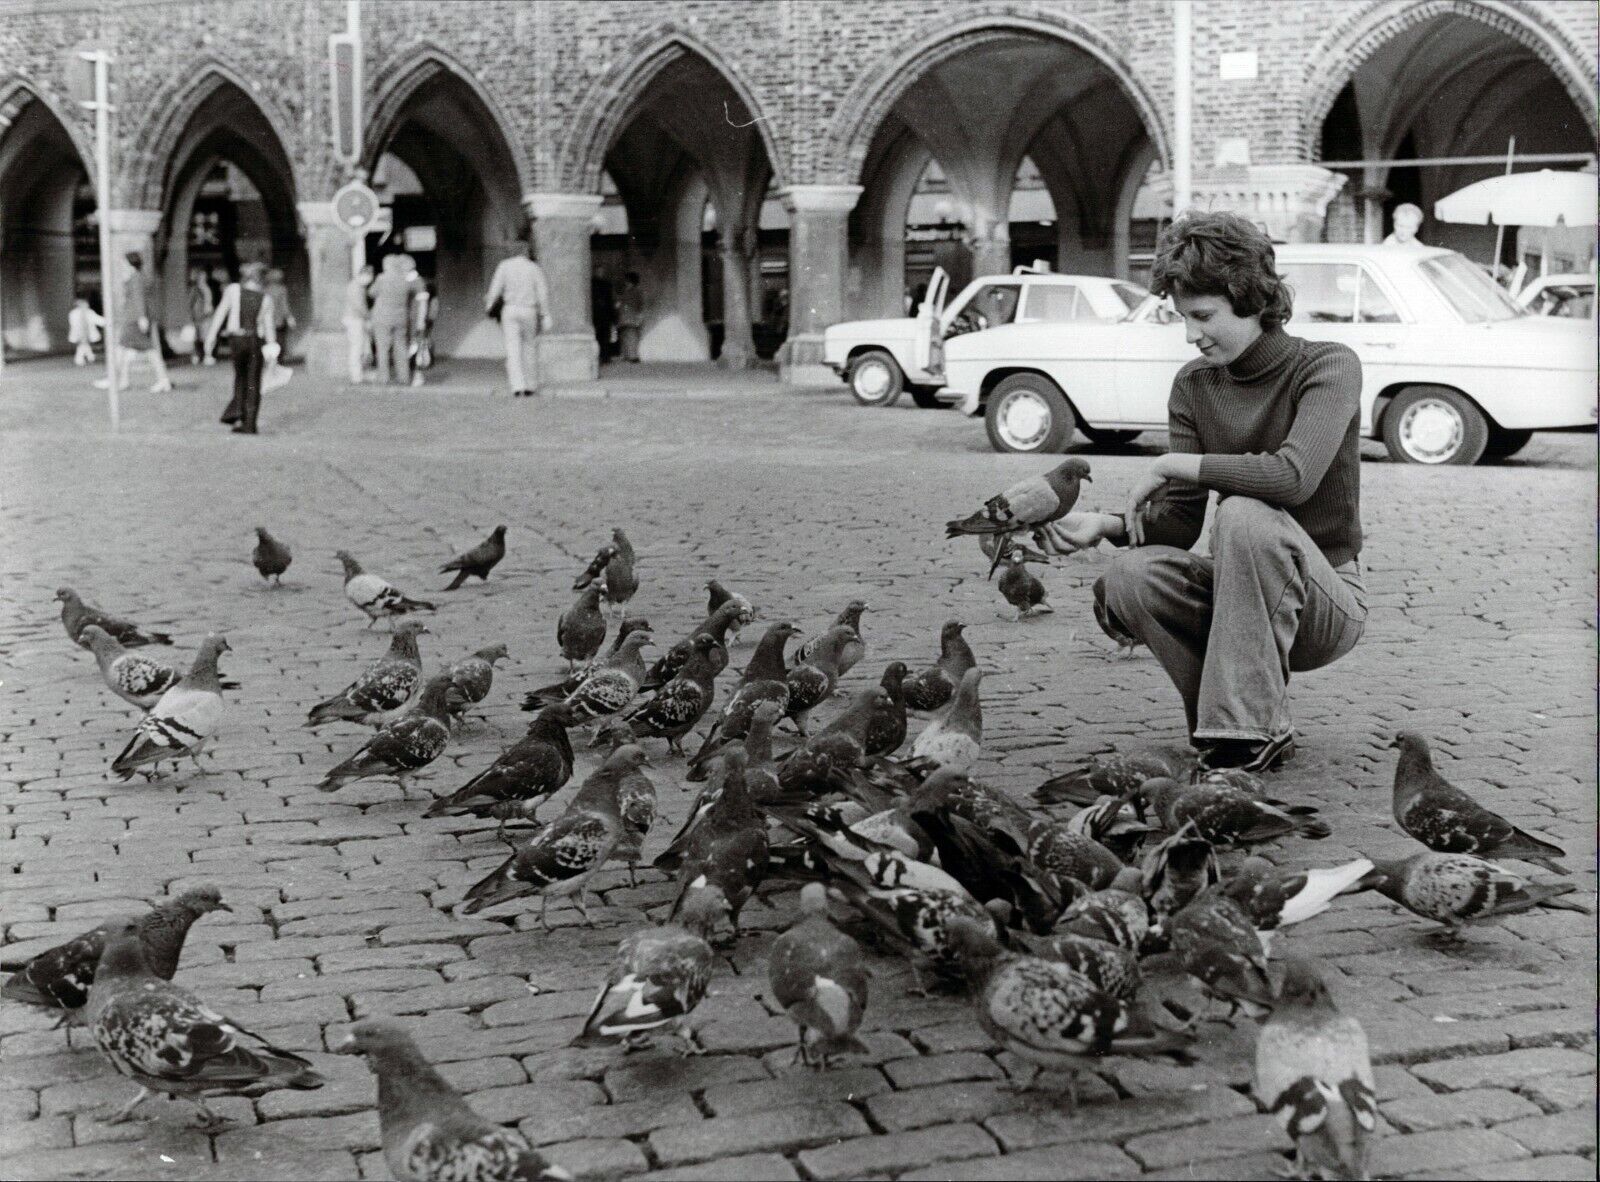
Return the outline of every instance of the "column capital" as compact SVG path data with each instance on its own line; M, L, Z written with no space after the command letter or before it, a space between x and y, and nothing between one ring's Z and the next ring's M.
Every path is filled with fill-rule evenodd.
M589 220L597 213L605 199L598 194L547 192L529 192L522 195L522 202L529 216L535 219L556 219Z
M109 209L105 213L107 228L113 232L134 235L154 235L162 221L162 210L124 209Z
M296 208L302 220L308 227L325 226L344 226L336 217L334 205L331 201L302 201L297 203Z
M858 185L826 184L793 185L781 190L777 194L790 214L810 212L829 213L848 213L853 210L864 189Z

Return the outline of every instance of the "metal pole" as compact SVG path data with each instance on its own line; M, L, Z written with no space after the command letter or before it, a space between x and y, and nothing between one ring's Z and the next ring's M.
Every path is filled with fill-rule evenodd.
M1174 219L1182 214L1192 203L1192 11L1189 0L1173 0L1173 59L1174 111L1172 208Z
M96 194L100 255L109 417L112 430L117 431L120 425L120 403L117 360L118 342L109 217L111 206L111 161L109 83L110 55L102 50L80 55L94 64L96 132Z

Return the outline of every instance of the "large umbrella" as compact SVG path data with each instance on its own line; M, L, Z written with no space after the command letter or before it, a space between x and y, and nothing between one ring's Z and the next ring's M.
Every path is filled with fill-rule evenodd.
M1471 184L1436 202L1433 210L1437 219L1451 223L1550 227L1557 226L1594 226L1597 222L1597 177L1592 173L1542 169L1535 172L1516 173L1493 177Z

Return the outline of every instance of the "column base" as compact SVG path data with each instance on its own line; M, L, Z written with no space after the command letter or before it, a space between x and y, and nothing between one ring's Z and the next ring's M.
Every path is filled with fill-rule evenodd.
M540 384L567 382L592 381L598 377L598 343L593 334L589 333L558 333L542 334L537 337L537 363Z
M788 338L780 347L777 355L780 382L789 385L811 387L839 386L841 382L840 376L824 364L824 337L820 334L803 334Z
M347 343L343 331L335 332L313 330L299 335L295 342L295 352L304 358L304 367L307 373L320 378L333 378L348 381L347 360Z

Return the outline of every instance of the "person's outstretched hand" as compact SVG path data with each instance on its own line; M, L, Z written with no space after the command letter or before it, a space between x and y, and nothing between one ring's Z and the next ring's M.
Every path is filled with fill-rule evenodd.
M1093 512L1072 512L1057 521L1046 524L1036 529L1034 536L1047 554L1066 555L1094 547L1100 540L1120 538L1125 530L1123 520L1119 515Z

